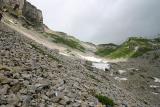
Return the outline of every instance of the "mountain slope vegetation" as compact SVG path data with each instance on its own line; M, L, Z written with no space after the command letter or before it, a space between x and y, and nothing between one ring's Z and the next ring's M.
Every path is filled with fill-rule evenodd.
M59 43L67 46L73 49L76 49L82 52L86 51L84 50L86 49L82 46L80 41L70 36L66 35L61 35L50 33L44 33L44 36L48 38L50 40L55 43Z
M151 39L147 39L140 37L130 37L127 41L123 43L119 46L112 48L99 48L97 52L95 53L98 55L105 57L114 59L117 58L134 58L140 56L141 56L146 53L146 52L155 50L160 48L160 45L159 38Z
M98 45L98 48L96 52L94 53L97 55L102 56L100 57L105 57L105 56L110 54L111 53L115 51L118 46L119 45L116 45L112 43L108 44L102 44Z

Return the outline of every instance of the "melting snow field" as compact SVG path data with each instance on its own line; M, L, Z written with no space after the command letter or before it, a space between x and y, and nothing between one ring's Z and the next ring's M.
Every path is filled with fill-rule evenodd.
M99 58L96 58L92 56L85 56L79 55L81 58L92 62L103 62L103 60Z
M92 63L92 67L94 67L98 69L104 70L105 72L105 69L110 69L110 63L109 65L107 61L100 58L98 58L91 56L84 56L79 54L78 56L83 59L86 60L93 62ZM60 54L65 56L69 56L71 55L61 52L60 53Z
M94 62L92 63L92 67L93 67L104 70L105 72L105 69L110 69L110 65L108 63L100 62Z
M110 64L108 64L108 62L100 58L98 58L91 56L84 56L80 55L81 58L92 62L92 67L94 67L98 69L100 69L105 71L105 69L110 69Z

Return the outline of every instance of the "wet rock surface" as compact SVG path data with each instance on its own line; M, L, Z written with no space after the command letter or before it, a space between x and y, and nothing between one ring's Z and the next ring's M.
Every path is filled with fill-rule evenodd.
M101 70L96 69L92 70L87 69L85 65L85 61L79 59L66 57L59 54L53 50L48 49L39 44L38 44L31 40L18 33L6 28L6 26L0 25L0 86L0 106L3 107L64 107L96 107L99 102L94 96L95 93L99 93L112 99L113 99L116 104L115 107L150 107L150 105L146 104L138 99L131 93L120 87L118 84L110 74L110 72L105 72Z

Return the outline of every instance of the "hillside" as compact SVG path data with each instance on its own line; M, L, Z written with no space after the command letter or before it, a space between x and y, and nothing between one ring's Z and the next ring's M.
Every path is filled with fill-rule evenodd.
M2 0L1 3L0 7L3 12L4 10L5 15L7 15L5 19L4 20L5 23L11 24L14 26L22 28L26 28L26 30L30 30L36 31L34 32L39 33L35 35L44 36L43 39L45 39L58 45L61 45L61 47L65 47L67 51L68 50L72 50L78 51L85 52L85 49L83 45L82 47L81 41L80 41L72 36L69 36L68 34L61 32L54 31L48 28L47 25L43 24L43 18L42 11L38 9L34 6L25 0L17 0L17 3L19 3L19 9L15 10L11 9L14 8L14 3L12 0L9 2ZM26 32L28 33L30 31ZM11 4L13 5L10 5Z
M102 48L98 48L98 52L97 50L96 54L104 57L115 59L116 58L134 58L140 56L141 56L146 53L150 51L152 51L160 49L160 45L159 38L151 39L147 39L140 37L130 37L129 39L120 45L118 46L114 45L110 47L106 47L104 45Z
M40 45L20 34L1 24L0 29L1 27L0 36L0 48L1 52L0 57L0 92L1 90L0 99L0 105L5 106L11 105L28 107L29 106L40 106L44 105L51 106L59 106L63 105L78 106L82 105L87 107L88 106L92 106L97 105L97 100L94 94L98 94L100 95L107 96L113 99L116 104L124 104L121 102L116 102L120 100L123 101L124 98L127 99L127 104L132 105L143 105L143 103L138 101L131 95L118 87L112 84L118 84L112 80L112 77L109 77L108 73L97 69L95 73L85 68L85 61L78 59L74 59L60 55L53 50L50 50ZM107 89L107 94L106 91L106 87Z
M117 49L118 45L116 45L111 43L109 44L101 44L97 46L97 52L96 50L95 54L100 56L102 57L106 57L104 56L108 55L113 52Z
M0 23L0 107L104 107L158 107L160 104L159 99L160 101L160 75L159 71L160 67L160 52L156 49L159 49L160 38L151 39L137 38L131 38L121 45L109 44L96 45L92 43L81 41L72 36L63 32L55 31L48 28L43 22L43 16L41 11L25 0L4 0L0 0L0 8L3 12L3 19ZM132 58L125 61L120 60L120 61L109 60L105 59L106 57L115 58L125 57L126 58ZM14 10L14 1L21 3L19 9ZM104 58L98 57L97 55L103 56ZM98 52L94 55L98 48ZM140 56L137 58L134 57Z
M76 49L82 52L86 51L84 50L86 49L82 46L80 41L70 36L69 36L66 34L61 33L61 34L47 33L42 34L47 38L48 38L49 41L56 43L62 44L67 46L73 49Z

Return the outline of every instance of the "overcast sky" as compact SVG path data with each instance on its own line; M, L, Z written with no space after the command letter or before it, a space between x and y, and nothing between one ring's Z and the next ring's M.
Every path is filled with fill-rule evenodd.
M139 36L152 37L160 33L160 0L27 0L29 1L43 11L44 21L45 24L47 25L52 29L58 31L62 31L74 36L84 41L90 41L94 43L109 43L111 42L116 43L120 43L125 40L130 36Z

